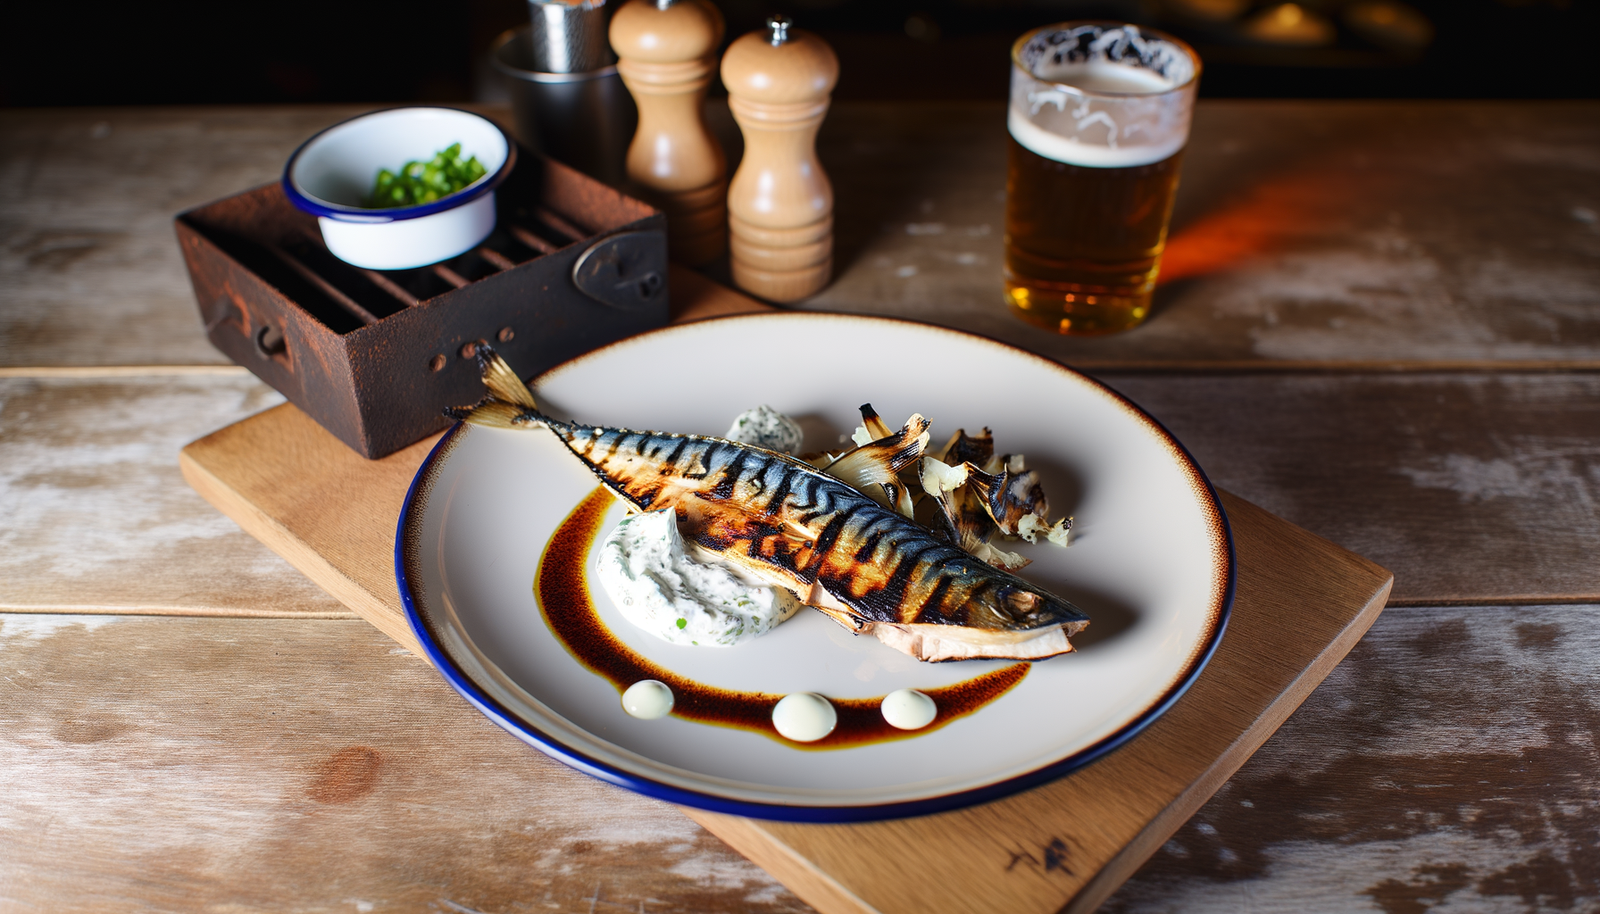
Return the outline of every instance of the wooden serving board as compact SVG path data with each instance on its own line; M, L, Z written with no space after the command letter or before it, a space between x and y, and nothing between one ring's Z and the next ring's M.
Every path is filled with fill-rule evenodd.
M1381 612L1393 581L1388 571L1223 491L1237 553L1237 594L1230 623L1218 652L1193 687L1160 719L1113 754L1049 784L993 803L929 817L851 825L811 825L760 821L688 809L684 812L824 912L1090 911L1105 899L1232 775L1347 654ZM210 502L385 634L422 656L402 612L393 570L393 532L408 485L436 439L430 438L377 461L366 461L287 403L223 429L184 447L179 460L186 480ZM676 270L671 278L681 320L758 309L762 306L699 277Z

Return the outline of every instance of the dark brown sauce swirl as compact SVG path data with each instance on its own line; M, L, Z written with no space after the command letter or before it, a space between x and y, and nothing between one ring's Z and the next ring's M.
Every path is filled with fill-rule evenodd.
M592 603L587 578L587 559L599 533L601 521L614 498L605 488L597 488L572 511L551 537L539 564L534 587L545 621L571 655L591 671L610 680L620 693L640 680L655 679L670 687L676 700L671 714L690 721L750 730L800 749L835 749L913 737L933 731L992 702L1022 681L1031 665L1018 663L947 686L919 689L935 701L937 714L932 724L915 731L902 731L886 723L880 710L882 697L862 699L829 699L837 711L838 723L830 735L812 743L793 742L777 733L770 715L782 694L722 689L702 684L657 665L628 647L605 626Z

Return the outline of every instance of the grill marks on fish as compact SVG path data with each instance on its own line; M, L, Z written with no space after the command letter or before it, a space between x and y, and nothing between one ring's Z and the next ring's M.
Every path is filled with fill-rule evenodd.
M761 562L807 588L817 584L845 601L861 620L875 622L1024 627L1047 621L985 610L1006 603L1006 580L974 574L983 564L963 551L908 526L908 521L861 493L790 458L714 438L570 426L544 420L612 489L644 510L672 505L694 522L694 545L745 566Z
M605 487L642 510L674 507L690 546L704 557L720 559L764 582L792 590L809 603L855 631L872 633L891 646L928 661L982 657L1039 659L1072 650L1067 638L1088 624L1087 617L1069 603L984 562L844 482L786 455L713 437L587 426L555 420L537 412L525 387L507 389L516 376L491 352L484 352L485 380L497 398L451 414L471 422L510 428L548 428L588 466ZM924 434L927 421L915 416L904 435Z

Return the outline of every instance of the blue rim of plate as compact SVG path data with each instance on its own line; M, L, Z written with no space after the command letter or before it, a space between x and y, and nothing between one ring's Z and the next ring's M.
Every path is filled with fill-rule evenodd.
M462 422L451 427L434 446L410 483L397 524L394 554L396 581L408 624L434 667L459 694L494 723L546 755L595 778L656 799L713 812L769 820L822 824L889 820L935 814L993 801L1039 786L1087 765L1123 746L1171 708L1194 683L1215 654L1229 622L1235 597L1237 561L1230 522L1213 485L1186 448L1168 429L1125 396L1097 380L1049 358L979 334L905 319L822 312L801 312L825 316L910 325L978 339L1045 362L1092 384L1150 424L1183 459L1215 510L1226 555L1226 579L1213 631L1184 676L1149 708L1103 739L1066 757L1026 773L978 787L921 799L880 804L817 806L747 801L671 786L616 767L576 751L507 710L487 694L447 656L425 624L414 601L406 575L408 531L413 525L412 508L417 494L464 427ZM681 328L669 327L630 337L621 343ZM767 315L740 315L712 320L759 320ZM568 361L590 358L618 344L611 344ZM554 372L569 363L565 362L548 370Z
M517 161L517 144L503 128L492 120L474 112L448 106L405 105L365 112L324 128L300 144L287 160L280 181L284 193L295 207L313 215L350 223L379 224L420 218L453 209L470 202L494 190L510 173ZM299 190L291 176L297 160L310 145L326 134L358 120L399 110L441 110L470 115L491 125L502 135L507 145L506 159L494 173L486 175L467 187L438 200L406 207L375 209L333 204Z

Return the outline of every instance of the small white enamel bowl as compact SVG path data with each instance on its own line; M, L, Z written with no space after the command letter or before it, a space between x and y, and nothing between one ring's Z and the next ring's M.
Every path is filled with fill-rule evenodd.
M516 147L503 130L488 119L464 110L438 107L407 107L374 112L336 124L311 137L290 157L281 182L286 195L295 206L317 217L325 244L335 256L355 266L381 270L407 269L435 263L464 253L484 240L495 226L495 189L515 165ZM463 156L476 156L487 173L468 187L436 201L405 207L377 209L363 205L380 169L395 171L408 161L427 159L458 142Z

